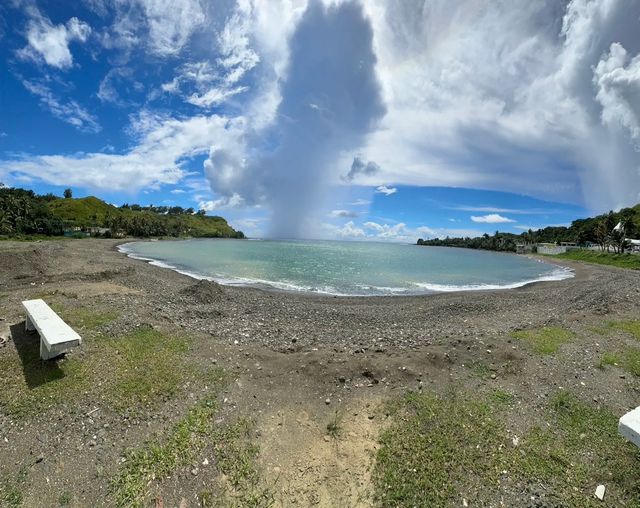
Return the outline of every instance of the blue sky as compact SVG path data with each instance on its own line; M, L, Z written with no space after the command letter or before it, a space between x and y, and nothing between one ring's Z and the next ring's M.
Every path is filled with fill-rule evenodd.
M505 4L475 0L444 1L238 0L211 2L196 0L89 0L74 2L11 0L0 6L0 182L57 194L72 186L75 196L96 195L112 203L177 204L221 215L249 235L411 241L419 237L470 235L568 224L573 219L640 202L640 0L511 1Z

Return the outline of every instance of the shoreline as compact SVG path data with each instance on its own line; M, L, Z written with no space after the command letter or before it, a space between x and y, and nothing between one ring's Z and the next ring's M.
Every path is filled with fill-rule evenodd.
M140 261L159 268L170 270L195 280L206 280L226 287L255 289L270 292L297 295L305 297L340 298L392 298L403 297L407 298L473 292L484 292L514 290L520 289L530 285L548 282L558 282L575 278L578 267L548 261L540 256L527 255L526 258L547 265L554 266L565 274L550 274L534 279L500 285L501 284L473 284L457 286L453 285L430 283L421 283L425 290L391 292L387 294L355 294L335 293L323 291L315 291L290 284L286 284L275 281L262 281L245 279L246 283L241 278L229 280L203 275L184 269L163 261L139 255L123 249L125 245L141 242L149 242L155 240L145 239L121 242L114 246L114 250L133 260ZM297 289L287 289L283 287L277 285L292 286ZM509 254L516 255L515 253L498 252L501 254ZM173 239L169 241L182 241Z
M328 298L324 296L225 286L188 276L127 257L116 250L117 240L89 239L66 242L0 243L0 336L9 338L0 344L0 505L7 490L20 493L24 506L49 507L59 498L72 499L71 506L123 506L113 481L146 472L134 485L143 505L161 497L166 506L180 506L183 498L198 507L198 494L206 490L224 500L227 473L216 460L219 449L186 442L187 461L139 468L128 457L163 458L148 450L174 443L174 430L205 406L215 435L240 436L255 452L231 457L240 464L250 460L253 481L273 495L275 506L370 506L385 489L372 477L385 431L406 421L388 410L408 400L440 400L456 411L433 413L446 419L439 429L459 435L456 415L468 415L467 406L457 406L459 398L498 405L490 418L504 430L504 451L512 448L515 435L523 447L531 428L558 430L551 413L554 401L567 392L586 407L584 414L607 414L607 433L615 436L617 418L637 405L640 377L619 365L603 364L603 359L638 347L638 339L631 335L639 316L640 272L604 266L565 262L577 272L573 279L535 283L512 290L469 291L412 296ZM453 489L479 505L525 506L535 494L546 505L559 505L567 492L585 502L593 497L594 486L575 482L572 477L530 478L513 467L500 486L467 476ZM83 338L83 344L55 362L40 362L38 338L24 333L23 300L42 298ZM592 440L552 433L548 441L571 449L573 463L592 464ZM609 503L624 505L631 496L605 466L591 466L590 475L606 485ZM632 465L637 455L619 439L601 450ZM470 437L456 446L485 441L481 426L469 425ZM539 352L536 340L557 339L550 351ZM238 422L248 425L241 433L218 434ZM542 461L549 455L545 448L533 450Z

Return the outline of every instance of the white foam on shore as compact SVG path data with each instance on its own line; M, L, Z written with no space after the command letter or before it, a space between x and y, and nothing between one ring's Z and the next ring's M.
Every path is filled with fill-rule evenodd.
M540 282L564 280L575 276L574 270L566 268L560 268L555 270L550 274L540 276L536 278L512 283L498 284L484 284L452 285L431 283L425 282L426 283L417 282L412 284L433 292L477 291L490 290L515 289L530 284Z
M131 244L123 244L117 247L119 251L134 259L145 261L152 265L173 270L179 273L198 280L207 280L228 286L262 288L293 292L345 297L357 297L414 295L451 292L514 289L537 282L558 281L574 277L575 273L572 269L564 267L557 267L551 274L541 275L537 278L512 283L498 284L464 284L460 285L425 282L408 282L409 285L419 289L413 289L409 287L391 287L360 284L356 286L369 292L361 292L346 293L332 286L326 286L318 287L301 285L286 281L274 281L256 278L216 276L210 276L184 269L159 260L142 256L134 252L127 246ZM545 265L544 261L536 260Z

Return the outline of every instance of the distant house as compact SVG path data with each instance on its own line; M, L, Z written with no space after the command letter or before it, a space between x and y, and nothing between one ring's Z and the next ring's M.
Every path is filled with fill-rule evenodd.
M564 253L568 250L566 245L557 245L554 243L537 243L537 254L554 255Z
M534 245L532 244L516 244L516 253L519 254L528 254L533 253L534 249Z
M103 236L106 234L111 232L110 228L98 227L88 227L90 228L86 228L86 232L90 234L92 236Z

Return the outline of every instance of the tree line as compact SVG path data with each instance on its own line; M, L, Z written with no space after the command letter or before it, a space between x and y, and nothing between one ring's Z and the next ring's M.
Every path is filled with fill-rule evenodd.
M604 251L612 251L616 253L624 253L629 247L628 238L640 238L640 204L632 208L624 208L617 212L610 211L609 213L590 218L574 220L569 227L557 226L552 226L536 230L530 229L520 234L516 234L496 231L494 235L485 234L479 237L465 237L425 239L419 238L416 244L421 245L457 247L498 251L515 251L518 244L533 245L540 243L550 243L559 244L563 242L574 243L579 246L597 245Z
M62 235L65 227L64 222L53 214L47 206L47 203L59 198L51 194L43 195L36 195L33 191L15 188L8 188L0 183L0 234L9 236L41 234L46 235Z
M244 238L244 234L231 228L221 216L207 216L205 211L194 212L193 208L143 206L126 204L118 208L110 205L96 198L73 199L71 189L64 190L64 199L53 194L38 195L31 190L6 187L0 183L0 235L9 237L31 235L61 236L66 232L71 234L84 232L102 236L133 236L138 237L183 236Z

